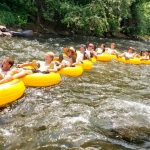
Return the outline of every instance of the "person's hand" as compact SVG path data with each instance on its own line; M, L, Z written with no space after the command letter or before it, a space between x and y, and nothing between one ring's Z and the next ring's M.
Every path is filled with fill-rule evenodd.
M17 68L22 68L22 64L17 64Z

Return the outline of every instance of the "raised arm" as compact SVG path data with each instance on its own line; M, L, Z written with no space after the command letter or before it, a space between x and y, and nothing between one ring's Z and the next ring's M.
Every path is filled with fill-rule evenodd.
M32 66L34 68L39 68L39 63L35 60L34 60L31 62L20 64L18 64L18 67L21 68L28 66Z

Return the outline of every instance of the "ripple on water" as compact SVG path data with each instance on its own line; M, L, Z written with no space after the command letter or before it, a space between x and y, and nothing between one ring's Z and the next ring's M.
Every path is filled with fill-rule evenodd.
M92 71L83 72L83 76L76 78L62 77L62 82L58 85L52 87L40 88L27 88L24 96L18 101L0 112L0 149L4 149L8 150L15 149L23 149L21 150L32 149L42 150L49 149L84 149L88 150L103 149L121 150L134 149L149 149L150 123L150 92L150 70L148 65L126 65L114 62L106 63L97 62L94 66ZM45 52L52 51L59 53L63 47L72 46L78 47L81 43L85 43L93 41L97 44L101 39L101 42L106 42L106 44L110 44L110 42L116 42L119 49L124 51L129 46L137 47L138 50L147 48L150 49L148 44L130 40L104 39L85 37L71 37L69 38L58 37L54 38L45 38L25 39L13 38L8 40L0 39L1 48L0 49L1 53L0 56L7 55L13 56L16 60L16 62L23 62L28 60L37 59L42 60Z
M149 141L150 125L150 110L149 106L146 105L141 103L123 100L122 101L115 99L110 99L108 102L108 100L102 103L101 104L93 113L92 117L90 119L92 125L92 129L96 130L95 131L105 135L109 138L114 139L122 139L122 144L120 143L122 146L124 142L130 142L127 144L131 145L136 144L142 148L143 145L148 141Z

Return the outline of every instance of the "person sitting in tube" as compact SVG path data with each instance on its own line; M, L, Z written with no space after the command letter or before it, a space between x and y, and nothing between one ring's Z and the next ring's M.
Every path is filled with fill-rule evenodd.
M96 48L97 55L99 55L105 52L105 44L103 42L101 45L101 42L98 46L98 48Z
M142 58L139 60L150 60L150 51L142 51Z
M119 57L125 57L125 59L131 59L137 56L137 54L135 52L135 48L131 47L129 47L127 52L122 53L124 54L119 55Z
M32 62L21 64L18 65L19 68L24 68L22 67L30 66L34 68L30 70L32 72L30 73L35 73L39 72L43 73L56 72L58 70L55 62L53 62L54 58L54 53L52 52L47 52L44 57L44 61L39 61L33 60Z
M116 44L115 43L111 43L110 48L106 48L105 51L107 54L118 55L118 51L116 49Z
M89 43L85 52L86 59L92 60L90 59L93 57L97 57L97 53L96 53L94 44L93 43Z
M77 55L76 62L77 64L81 62L86 59L86 54L85 49L86 51L86 45L82 44L81 43L79 50L78 52L77 50Z
M1 82L4 78L8 78L9 77L8 74L10 71L10 70L14 63L14 59L13 61L10 57L6 57L2 60L0 68L0 80Z
M74 66L74 63L76 63L76 58L77 56L76 51L73 47L69 47L66 51L65 54L60 54L59 57L59 69L66 67Z
M13 59L9 57L5 57L2 61L1 63L0 72L0 84L2 84L10 81L14 79L20 78L26 75L31 73L30 71L21 69L20 67L19 69L17 68L11 69L14 64L14 60Z

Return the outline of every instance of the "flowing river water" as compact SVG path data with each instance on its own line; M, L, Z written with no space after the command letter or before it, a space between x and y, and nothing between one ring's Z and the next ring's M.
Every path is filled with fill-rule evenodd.
M36 88L27 87L23 97L6 108L0 111L0 150L67 150L122 150L150 150L150 65L129 65L113 62L106 63L96 62L92 71L84 72L81 77L71 78L62 76L62 80L60 84L52 87ZM97 44L100 42L104 42L108 45L112 42L117 43L117 48L122 52L130 46L136 47L138 51L148 49L150 50L150 43L129 40L117 39L104 39L92 37L77 37L45 37L29 39L19 38L6 39L2 38L0 40L0 54L1 58L6 55L15 58L15 62L19 63L34 59L42 60L45 52L54 51L57 55L61 52L61 48L67 46L73 46L77 47L80 44L90 42Z

